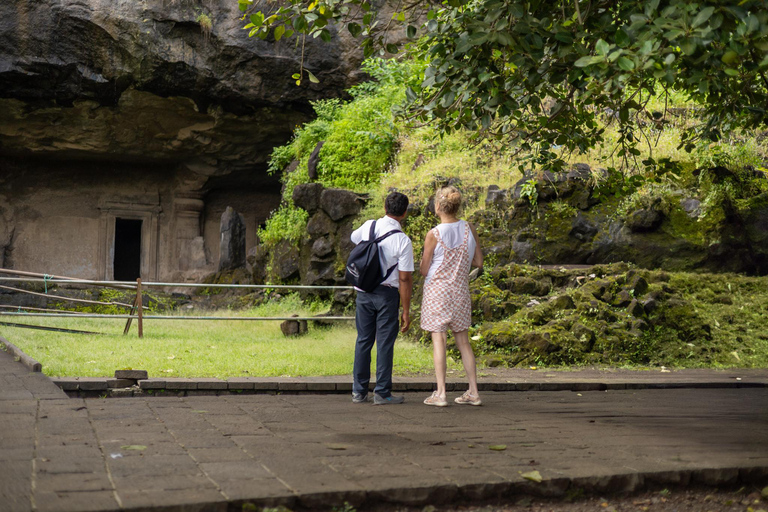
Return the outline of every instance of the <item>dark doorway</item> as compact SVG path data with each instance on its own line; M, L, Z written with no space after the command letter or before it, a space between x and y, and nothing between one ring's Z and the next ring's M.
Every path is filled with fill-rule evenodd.
M141 236L142 220L116 218L115 229L114 260L114 279L118 281L134 281L142 276L140 275L141 253Z

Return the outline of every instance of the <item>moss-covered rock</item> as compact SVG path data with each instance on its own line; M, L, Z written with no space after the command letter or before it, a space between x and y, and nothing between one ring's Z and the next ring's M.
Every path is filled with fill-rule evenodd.
M579 364L696 366L717 364L768 365L768 335L761 336L768 317L768 278L753 278L728 274L700 274L645 270L620 264L574 269L531 267L512 265L497 268L486 274L484 284L472 283L475 318L483 322L472 331L479 337L479 349L482 353L499 355L512 365L568 365ZM513 293L502 288L509 281L524 277L535 283L546 276L553 285L549 296ZM515 301L515 311L504 310L496 304ZM735 351L739 354L739 362L730 354Z

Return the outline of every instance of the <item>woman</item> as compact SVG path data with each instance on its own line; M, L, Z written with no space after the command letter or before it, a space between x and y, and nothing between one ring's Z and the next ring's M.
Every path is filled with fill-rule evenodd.
M449 186L438 190L435 197L435 211L442 222L427 234L420 269L421 275L426 276L421 311L421 328L432 333L433 355L437 385L437 390L423 402L428 405L441 407L449 405L446 399L446 341L448 328L453 332L469 382L469 390L454 401L458 404L481 405L477 385L475 357L469 341L468 330L471 323L471 303L469 291L469 273L471 265L482 267L483 257L474 227L466 221L458 219L457 214L461 205L461 194L455 187Z

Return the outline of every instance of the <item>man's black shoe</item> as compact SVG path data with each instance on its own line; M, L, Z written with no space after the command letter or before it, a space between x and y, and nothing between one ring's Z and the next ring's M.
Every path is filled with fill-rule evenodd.
M378 394L374 394L374 405L402 404L404 401L404 396L397 396L391 395L387 397L383 397Z

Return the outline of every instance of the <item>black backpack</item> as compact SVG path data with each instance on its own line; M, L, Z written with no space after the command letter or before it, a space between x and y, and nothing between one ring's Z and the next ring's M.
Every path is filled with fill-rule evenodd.
M384 274L382 271L379 256L379 252L378 243L393 234L403 232L399 230L393 230L379 237L374 239L376 220L371 224L369 239L362 241L355 247L352 250L347 261L346 267L345 278L348 283L361 289L366 292L371 292L391 275L397 264L393 265Z

